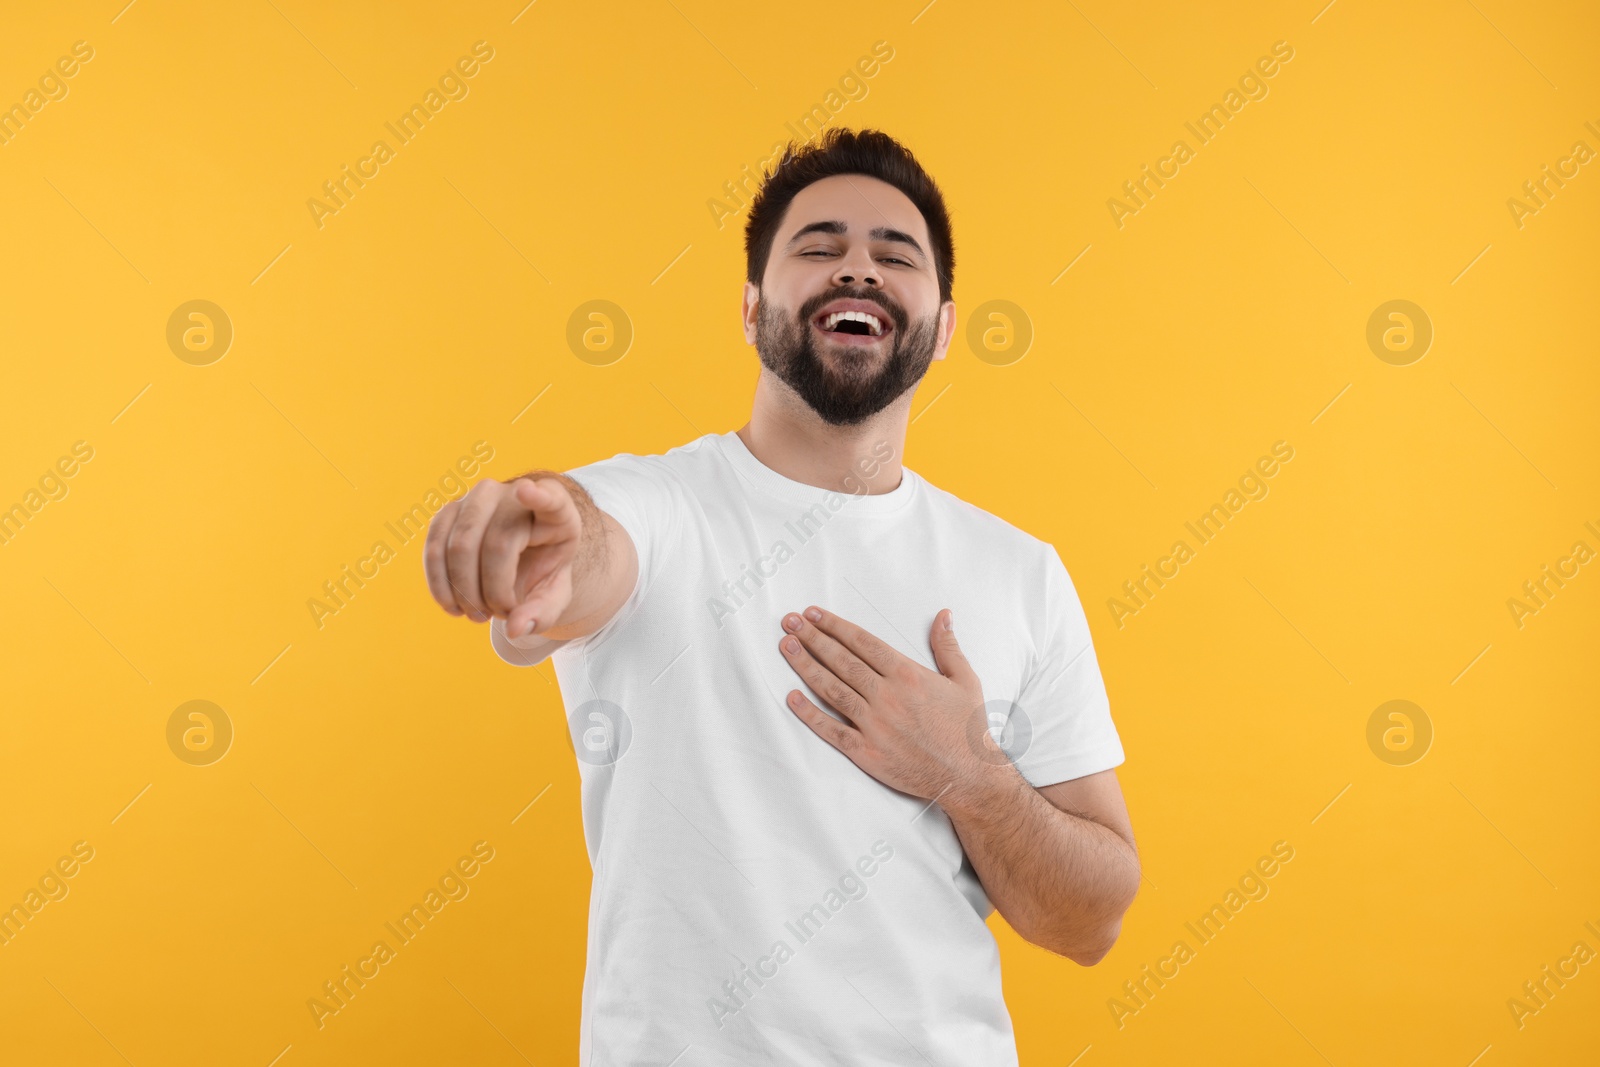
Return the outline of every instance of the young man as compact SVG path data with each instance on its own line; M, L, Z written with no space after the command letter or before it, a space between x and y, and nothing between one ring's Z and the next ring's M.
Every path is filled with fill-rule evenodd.
M1023 938L1089 966L1109 951L1140 882L1140 866L1114 768L1125 760L1074 584L1052 546L929 484L901 462L912 395L932 359L944 359L956 326L950 222L940 191L907 150L882 132L831 130L817 143L789 149L749 209L743 322L762 364L749 423L655 455L623 454L567 472L483 482L436 514L424 550L430 591L448 613L490 623L492 646L506 661L527 666L553 655L580 770L585 837L594 867L579 1055L582 1064L747 1067L752 1064L999 1065L1018 1062L987 915L996 908Z

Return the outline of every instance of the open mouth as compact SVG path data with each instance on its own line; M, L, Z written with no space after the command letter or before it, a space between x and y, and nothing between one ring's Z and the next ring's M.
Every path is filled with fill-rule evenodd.
M814 327L832 339L844 344L859 345L871 344L893 332L893 324L886 316L864 311L845 311L821 315L813 320Z

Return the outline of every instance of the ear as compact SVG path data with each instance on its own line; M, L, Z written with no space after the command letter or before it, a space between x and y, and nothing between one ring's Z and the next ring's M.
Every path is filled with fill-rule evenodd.
M752 345L756 343L760 295L756 286L747 282L744 287L741 311L744 333L747 345Z
M940 318L938 341L933 358L935 360L943 360L953 339L956 325L956 307L954 301L947 301L941 305L939 314Z

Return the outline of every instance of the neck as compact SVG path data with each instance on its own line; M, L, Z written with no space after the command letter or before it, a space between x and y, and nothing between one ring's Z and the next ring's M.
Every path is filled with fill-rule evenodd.
M911 400L916 389L911 389L878 414L854 426L836 426L825 422L788 387L763 368L757 384L751 420L736 432L749 451L760 463L791 480L833 491L858 492L865 483L867 495L885 494L899 487L903 474L903 456Z

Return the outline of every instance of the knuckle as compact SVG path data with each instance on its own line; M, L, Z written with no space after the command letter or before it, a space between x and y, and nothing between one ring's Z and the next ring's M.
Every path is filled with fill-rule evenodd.
M474 555L474 547L465 535L463 530L459 526L446 541L443 547L443 553L446 559L453 565L463 565L471 561Z
M876 673L863 663L857 662L846 666L844 680L854 689L859 692L868 692L875 688L874 678Z
M828 685L829 699L836 709L850 718L854 719L859 710L859 701L855 694L850 688L839 682L835 682Z
M463 547L453 547L446 550L447 579L459 588L464 583L472 583L476 570L474 556L470 549Z
M885 657L891 651L883 642L874 636L863 631L859 638L859 642L864 651L865 655L875 660Z
M424 543L424 554L437 555L447 540L453 526L457 502L453 501L444 506L430 521Z

